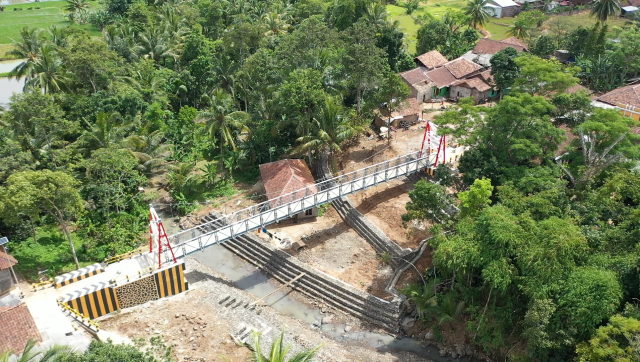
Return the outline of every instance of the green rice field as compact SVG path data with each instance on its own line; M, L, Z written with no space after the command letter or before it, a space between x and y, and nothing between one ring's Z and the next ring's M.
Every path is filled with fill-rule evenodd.
M427 11L436 17L441 17L447 10L452 9L458 10L463 8L467 0L430 0L427 2L422 2L421 7L414 11L412 16L407 15L404 7L396 5L387 5L387 12L391 20L398 20L401 29L405 34L405 42L411 55L415 52L416 44L416 36L420 26L413 20ZM596 23L595 19L589 16L589 10L582 11L584 12L566 16L552 15L537 33L548 31L550 22L559 19L565 24L568 29L574 29L580 26L591 27ZM507 33L511 25L515 22L515 18L500 18L502 19L491 18L490 22L485 25L485 30L491 34L489 37L496 40L500 40L509 37ZM619 19L608 21L610 30L616 26L620 27L625 25L625 20ZM399 5L403 5L400 1Z
M23 27L47 29L52 25L60 27L65 27L72 26L89 30L93 35L100 35L99 31L93 25L79 25L70 23L65 16L66 12L62 9L68 4L64 1L46 1L44 2L19 4L15 5L6 5L4 11L0 13L0 59L4 58L5 53L12 48L11 43L11 39L18 39L20 36L20 31ZM96 6L100 6L97 1L89 3Z

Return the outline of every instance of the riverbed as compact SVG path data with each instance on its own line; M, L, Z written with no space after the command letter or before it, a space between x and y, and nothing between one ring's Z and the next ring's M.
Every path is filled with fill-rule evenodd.
M430 359L436 362L445 362L450 360L451 356L439 357L437 348L433 346L425 346L422 342L409 338L398 339L390 335L363 331L353 331L345 332L345 325L328 323L324 325L321 321L324 315L319 308L291 297L284 291L276 290L282 285L271 280L268 276L251 264L220 245L215 245L195 253L190 256L208 267L223 275L228 279L238 288L246 291L259 298L263 297L271 293L265 300L266 304L282 314L289 316L307 324L311 328L319 328L334 340L346 345L355 344L382 351L408 351ZM159 213L164 222L167 233L171 235L179 231L177 223L173 222L170 214ZM464 357L456 360L469 362L480 360Z

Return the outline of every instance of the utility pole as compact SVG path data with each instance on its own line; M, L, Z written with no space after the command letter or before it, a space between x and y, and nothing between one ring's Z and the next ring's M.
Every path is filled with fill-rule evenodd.
M4 237L0 238L0 251L7 255L8 255L8 253L4 245L8 243L8 239L7 237ZM11 266L11 261L9 261L10 266L9 267L10 272L15 285L19 284L18 283L18 280L12 265Z

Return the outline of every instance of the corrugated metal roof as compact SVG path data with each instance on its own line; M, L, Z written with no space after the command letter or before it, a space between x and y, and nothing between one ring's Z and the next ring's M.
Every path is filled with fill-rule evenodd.
M500 6L504 8L504 7L519 6L518 4L511 0L491 0L491 1Z

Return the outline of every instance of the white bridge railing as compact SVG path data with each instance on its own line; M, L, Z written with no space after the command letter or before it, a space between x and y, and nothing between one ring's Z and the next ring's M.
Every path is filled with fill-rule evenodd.
M419 151L332 178L308 187L233 213L215 221L204 223L192 228L173 235L169 238L177 259L194 252L281 220L289 218L304 211L332 201L341 197L399 177L405 176L431 166L432 163L425 150L421 156ZM165 259L172 260L165 252ZM224 226L217 227L221 221ZM207 231L214 226L213 230Z

